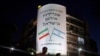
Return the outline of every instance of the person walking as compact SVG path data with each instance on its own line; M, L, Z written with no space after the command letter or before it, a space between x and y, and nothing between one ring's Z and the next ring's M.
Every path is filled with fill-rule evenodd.
M37 55L35 56L48 56L46 55L47 51L47 47L43 47L42 49L42 53L35 54Z

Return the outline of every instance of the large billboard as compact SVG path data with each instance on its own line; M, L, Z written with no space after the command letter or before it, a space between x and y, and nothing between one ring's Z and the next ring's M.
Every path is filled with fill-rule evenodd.
M45 47L49 48L48 49L47 53L52 54L61 53L61 55L66 55L67 51L67 43L66 39L67 41L66 36L66 8L64 6L57 4L48 4L46 5L45 5L38 10L37 25L37 52L42 52L42 48Z

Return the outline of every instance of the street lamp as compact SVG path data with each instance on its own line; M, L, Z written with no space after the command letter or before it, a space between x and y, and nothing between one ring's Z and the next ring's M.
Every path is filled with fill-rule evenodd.
M13 47L10 48L11 52L12 51L16 49Z
M81 46L79 49L78 47L78 56L80 56L80 54L82 50Z
M14 52L15 48L13 47L8 48L10 49L10 56L12 56L12 54L11 54L13 50Z
M78 37L78 48L79 46L78 51L78 56L80 56L81 51L83 51L83 48L82 50L84 43L84 39L80 37Z
M80 46L78 49L78 56L80 56L81 51L83 51L83 50Z
M81 50L82 52L82 48L78 48L79 53Z

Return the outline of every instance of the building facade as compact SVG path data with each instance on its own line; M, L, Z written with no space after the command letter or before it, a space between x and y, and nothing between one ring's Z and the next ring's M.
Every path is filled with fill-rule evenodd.
M23 55L24 54L20 52L20 53L15 52L18 54L16 54L17 56L20 55L27 56L30 55L28 56L34 55L36 51L35 52L36 48L36 28L37 30L36 24L36 20L32 19L33 20L30 20L28 24L24 24L22 32L22 35L20 39L16 45L16 48L20 49L26 52L27 53L23 53L25 54Z
M82 20L81 20L69 15L67 15L67 22L66 20L67 26L67 42L68 46L67 49L68 47L67 56L98 56L97 46L95 41L89 37L88 26L87 28L86 22L85 22Z
M89 54L83 50L88 50L92 52L95 50L92 50L92 48L96 48L96 45L95 46L95 47L88 47L92 44L89 44L93 42L94 41L90 42L92 41L87 41L91 39L88 37L88 32L86 24L83 20L81 20L69 15L67 15L66 18L67 19L66 22L67 28L66 26L67 32L67 37L66 35L67 40L66 38L67 42L67 47L66 48L68 49L67 54L67 56L87 56L92 54ZM36 24L37 26L36 20L34 20L32 19L29 24L25 25L25 26L23 30L22 38L19 42L18 44L19 46L20 47L25 50L28 51L30 48L31 52L33 48L33 51L36 50L36 31L37 27ZM81 50L78 49L82 48L81 49ZM97 43L93 43L95 44Z
M77 50L80 48L82 48L83 50L84 46L84 39L86 30L85 29L85 25L84 21L78 19L69 15L67 15L67 22L66 20L67 26L67 42L68 48L67 46L68 50L67 55L70 56L78 56L79 55L84 56L84 53L78 53L81 52ZM80 41L81 40L83 41ZM82 42L82 43L81 44L81 42Z

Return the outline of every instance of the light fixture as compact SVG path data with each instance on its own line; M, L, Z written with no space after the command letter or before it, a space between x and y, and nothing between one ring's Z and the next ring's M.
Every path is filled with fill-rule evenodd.
M34 52L29 53L32 55L34 55Z
M82 51L82 48L78 48L78 51Z
M41 5L38 5L38 9L42 7Z
M10 48L11 52L12 51L16 49L13 47Z

